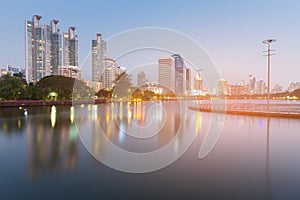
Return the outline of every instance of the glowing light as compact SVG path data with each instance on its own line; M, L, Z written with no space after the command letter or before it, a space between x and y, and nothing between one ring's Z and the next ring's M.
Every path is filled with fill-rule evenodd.
M74 107L72 107L74 106L70 107L70 120L72 124L74 121Z
M56 120L56 107L54 106L52 106L51 109L50 119L52 128L56 127L55 126Z
M27 117L28 113L27 109L24 109L24 116Z
M70 128L69 136L69 140L72 141L76 141L78 136L77 130L75 125L73 124Z
M131 122L132 113L131 110L130 105L128 102L127 110L127 114L128 124L132 123Z
M17 122L18 126L19 129L21 126L21 121L20 118Z
M92 108L92 121L96 121L98 117L98 109L97 105L93 105Z
M200 134L200 132L202 125L202 116L200 112L197 112L195 121L196 123L196 134Z
M120 106L119 115L120 120L124 119L123 118L123 104L124 103L120 102Z
M109 123L110 115L110 111L109 106L106 106L106 116L105 114L106 118L106 123L108 124Z

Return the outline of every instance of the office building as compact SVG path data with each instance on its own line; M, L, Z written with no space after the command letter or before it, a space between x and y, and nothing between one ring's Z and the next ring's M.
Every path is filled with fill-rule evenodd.
M218 79L218 88L217 92L218 90L218 95L227 95L228 93L228 81L224 79L220 79L219 81Z
M168 57L164 58L159 58L158 61L158 84L162 86L167 88L173 92L174 92L175 86L175 63L173 58L171 57Z
M175 92L180 95L185 94L185 83L186 85L185 77L185 67L183 59L179 54L173 54L172 57L174 58L175 68Z
M197 73L195 76L194 81L194 89L197 93L198 92L202 90L203 80L200 74L201 73Z
M191 72L190 68L186 68L186 74L185 72L186 76L186 79L185 77L186 81L185 80L186 83L186 93L190 93L191 91L191 85L192 87L191 78Z
M98 33L97 36L96 40L92 40L92 81L95 82L103 81L103 76L105 69L106 48L106 43L102 38L102 34Z

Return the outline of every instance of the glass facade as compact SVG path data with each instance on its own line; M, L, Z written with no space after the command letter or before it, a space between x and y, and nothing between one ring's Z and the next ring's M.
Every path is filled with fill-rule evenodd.
M185 81L185 68L183 58L178 54L173 54L172 57L174 58L175 62L175 92L178 94L185 94L185 88L186 90Z
M75 27L70 27L68 33L64 33L64 66L78 66L78 38L76 34L75 33Z
M105 71L105 67L106 49L106 42L103 40L102 39L101 34L97 34L97 38L96 40L92 40L92 81L95 82L99 82L99 81L103 82L103 76Z
M25 52L26 56L25 62L26 64L26 80L28 84L32 82L37 83L41 79L46 76L53 75L60 75L59 69L62 65L62 35L57 27L58 20L52 20L50 25L41 25L40 22L41 16L36 15L32 17L32 21L26 20L25 23L25 34L26 40L25 44L26 48ZM64 34L64 66L78 66L78 37L74 33L75 27L70 27L69 32Z
M26 81L27 83L32 82L33 78L32 58L33 54L32 39L33 41L33 22L26 20L25 23L25 33L26 31L25 40L25 63L26 69L25 73L26 77Z
M52 56L51 62L52 70L52 74L55 75L59 75L58 67L62 65L62 53L61 38L61 34L57 32L52 34L52 46L51 44Z

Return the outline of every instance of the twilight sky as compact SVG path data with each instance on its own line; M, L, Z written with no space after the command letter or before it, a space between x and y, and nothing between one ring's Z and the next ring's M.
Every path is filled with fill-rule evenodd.
M242 80L247 80L250 73L260 79L267 79L267 61L262 52L266 50L266 46L262 44L262 40L275 37L278 41L271 46L276 50L276 56L272 57L272 85L278 83L286 87L293 81L300 81L299 71L300 53L300 2L296 0L292 1L264 0L243 1L237 0L213 0L209 1L189 0L169 0L154 0L146 2L137 0L83 1L66 0L62 1L56 0L47 1L23 0L1 1L0 15L1 19L0 64L9 64L21 67L25 66L24 19L31 19L33 15L38 14L43 16L42 23L49 23L51 19L60 19L59 28L66 31L69 26L76 26L79 39L79 63L83 62L84 58L90 53L91 41L97 32L102 32L104 39L123 31L134 28L149 27L159 27L172 29L186 34L202 45L216 65L222 77L229 80L229 83L235 83Z

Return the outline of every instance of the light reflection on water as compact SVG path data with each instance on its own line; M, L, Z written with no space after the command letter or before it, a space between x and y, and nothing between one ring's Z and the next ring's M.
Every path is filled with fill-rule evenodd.
M47 199L71 197L67 191L71 191L68 185L73 185L72 191L73 195L83 197L87 195L112 199L118 197L123 193L127 196L151 194L156 198L170 198L175 196L179 198L229 199L300 199L300 193L298 189L300 185L300 125L299 120L227 115L222 134L217 144L213 150L205 159L199 160L197 156L201 145L209 127L212 113L204 113L188 110L185 106L179 115L176 109L176 103L166 102L166 106L169 117L165 120L163 108L152 102L126 103L115 102L111 104L89 105L82 107L56 107L55 112L50 107L34 108L28 108L28 115L26 119L22 110L12 108L0 110L0 194L4 197L35 197L38 188L38 193ZM103 127L107 137L115 144L124 149L134 152L148 152L162 147L175 137L174 154L178 153L181 146L181 139L185 132L194 131L196 135L196 139L190 149L176 162L169 167L156 172L142 175L132 175L116 172L95 161L84 148L79 139L77 129L84 130L94 152L107 152L105 143L99 140L99 135L96 130ZM150 130L161 133L149 138L147 142L127 135L126 131L141 136L146 135L146 130L147 126ZM179 135L174 134L179 128L180 123L183 127L183 133ZM77 115L82 108L86 111L86 115ZM54 191L49 194L49 186ZM165 124L161 128L158 124ZM35 184L38 179L39 185ZM21 191L16 194L15 190Z

